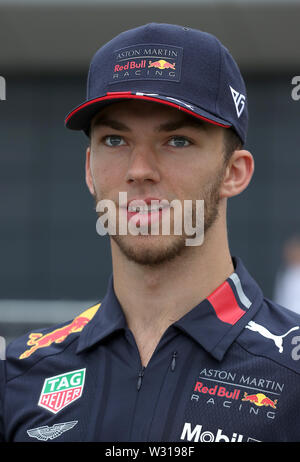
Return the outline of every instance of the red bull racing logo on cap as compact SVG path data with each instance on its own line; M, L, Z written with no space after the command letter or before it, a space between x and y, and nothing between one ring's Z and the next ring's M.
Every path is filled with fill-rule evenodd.
M175 63L173 63L173 64L167 61L163 60L159 60L154 62L150 61L149 62L148 68L154 67L160 69L171 69L175 70Z
M181 75L181 69L183 53L183 48L174 46L159 44L145 44L141 45L137 45L118 50L114 54L112 79L109 83L116 83L131 80L165 80L179 82Z
M29 357L36 351L41 348L49 347L54 343L60 343L64 341L70 334L74 333L81 332L86 325L93 317L101 304L97 304L84 312L78 316L70 323L64 326L46 334L38 333L31 333L28 340L27 345L31 347L22 353L19 357L19 359L24 359Z

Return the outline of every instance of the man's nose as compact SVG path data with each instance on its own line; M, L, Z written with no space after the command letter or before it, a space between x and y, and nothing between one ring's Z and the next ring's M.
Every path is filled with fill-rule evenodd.
M126 178L126 182L142 182L148 180L155 182L159 182L160 176L158 169L157 160L156 156L154 152L150 147L144 146L135 147L131 154L127 171Z

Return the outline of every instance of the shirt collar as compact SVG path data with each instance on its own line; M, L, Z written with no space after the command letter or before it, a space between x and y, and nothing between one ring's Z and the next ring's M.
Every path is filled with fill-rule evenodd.
M246 269L240 258L233 257L234 272L204 300L172 325L192 338L217 359L221 360L230 346L261 306L263 298L262 292L258 285ZM80 335L77 351L78 354L116 332L127 328L127 323L121 306L115 294L113 286L113 274L109 280L107 291L100 307L93 318L86 326Z
M247 324L254 316L262 304L263 298L263 294L259 286L248 272L242 262L240 258L234 257L232 259L235 271L203 301L174 324L190 336L218 360L222 360L226 352L231 345Z
M124 313L114 291L113 284L113 275L111 275L109 279L108 285L105 297L103 299L98 310L93 318L85 327L80 335L77 350L76 352L78 353L94 345L115 332L119 331L126 328L127 324Z

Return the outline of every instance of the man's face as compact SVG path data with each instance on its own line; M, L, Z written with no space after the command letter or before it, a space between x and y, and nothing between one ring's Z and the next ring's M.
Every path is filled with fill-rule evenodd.
M215 222L218 215L220 197L219 192L225 171L224 158L224 129L189 116L178 110L156 103L131 100L110 105L97 114L92 121L91 144L87 151L86 174L87 184L97 203L103 199L111 199L117 206L117 230L119 211L119 192L127 192L127 200L153 198L170 202L175 199L180 201L183 205L185 200L192 200L194 213L197 200L204 200L204 233L208 232ZM173 231L174 220L178 219L171 207L170 214L170 235L161 234L157 235L112 235L111 237L125 256L130 260L143 265L157 265L170 260L191 248L186 246L186 235L182 224L183 235L176 235Z

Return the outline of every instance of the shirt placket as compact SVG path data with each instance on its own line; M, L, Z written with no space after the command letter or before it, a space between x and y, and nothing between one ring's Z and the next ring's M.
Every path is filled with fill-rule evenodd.
M151 431L154 418L158 413L164 413L164 409L158 408L159 399L166 382L168 376L176 371L176 365L178 356L179 340L178 332L171 328L166 331L160 340L151 358L146 367L142 366L138 350L133 336L131 332L129 333L130 342L135 345L137 355L139 359L138 364L135 396L134 411L132 417L130 435L130 441L148 441Z

